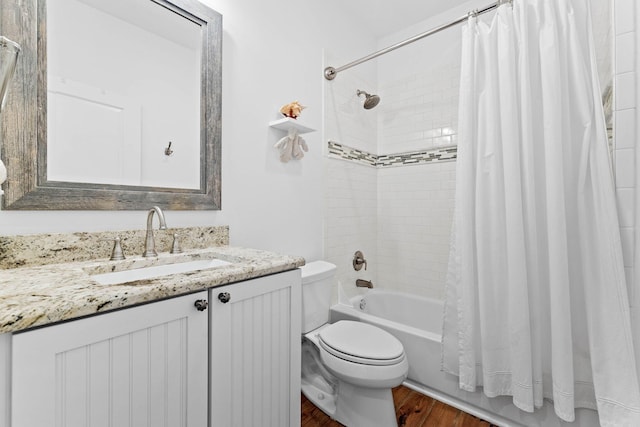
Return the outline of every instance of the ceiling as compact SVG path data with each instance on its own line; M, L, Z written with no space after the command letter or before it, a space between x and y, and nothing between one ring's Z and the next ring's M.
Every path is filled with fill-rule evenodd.
M447 10L462 5L470 0L342 0L330 0L336 8L345 10L354 20L358 20L358 25L368 29L372 35L378 38L392 34L405 28L423 21L433 16L441 14Z

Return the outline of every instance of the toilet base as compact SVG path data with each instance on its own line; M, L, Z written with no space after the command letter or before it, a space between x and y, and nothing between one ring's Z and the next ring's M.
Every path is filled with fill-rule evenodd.
M327 414L332 417L336 410L336 406L337 388L338 380L324 368L320 360L316 347L309 340L304 339L302 345L302 362L301 389L304 395L317 407Z
M348 427L397 427L397 422L392 393L391 388L385 388L377 389L358 387L351 384L339 380L338 389L338 394L336 400L336 409L334 419Z
M326 392L323 387L319 387L302 379L301 390L305 397L323 412L333 418L336 411L336 395Z

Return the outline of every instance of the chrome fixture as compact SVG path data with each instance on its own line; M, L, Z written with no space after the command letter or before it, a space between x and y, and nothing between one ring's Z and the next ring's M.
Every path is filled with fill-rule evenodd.
M145 249L142 257L154 257L158 255L155 249L155 243L152 224L153 224L153 216L156 212L159 220L159 229L163 230L167 229L164 214L160 207L154 206L148 211L147 222L147 228L145 244Z
M121 246L121 241L120 237L115 237L113 240L114 244L111 255L110 260L111 261L120 260L124 260L125 258L124 253Z
M356 282L356 286L359 287L363 287L371 289L373 288L373 286L372 282L367 280L361 279L357 279Z
M179 244L178 238L178 234L173 234L173 241L172 246L170 252L171 254L175 254L182 253L182 249Z
M358 89L357 92L357 96L365 95L365 100L363 105L365 109L371 109L378 105L380 101L380 97L377 95L372 95Z
M15 71L17 61L21 48L18 44L0 35L0 112L4 105L5 98L9 85L9 83Z
M512 0L499 0L481 9L474 10L457 19L440 26L414 36L410 38L378 51L339 67L335 67L329 66L324 69L324 77L328 80L333 80L337 75L340 72L375 58L412 43L426 37L434 34L458 24L466 22L470 16L477 16L491 11L504 4L512 3Z
M356 251L354 255L354 257L352 263L354 270L359 271L361 270L363 265L365 270L367 269L367 262L364 258L364 254L360 251Z

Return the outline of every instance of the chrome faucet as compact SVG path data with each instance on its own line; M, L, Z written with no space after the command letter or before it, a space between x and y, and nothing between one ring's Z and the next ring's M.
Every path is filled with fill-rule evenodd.
M148 211L147 222L147 228L145 244L145 249L142 257L154 257L158 255L155 249L155 243L152 224L153 224L153 219L154 211L157 215L159 220L159 229L162 230L167 229L164 214L160 207L154 206Z

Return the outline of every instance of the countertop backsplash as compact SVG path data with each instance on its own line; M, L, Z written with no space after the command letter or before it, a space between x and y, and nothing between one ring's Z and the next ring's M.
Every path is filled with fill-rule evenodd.
M0 270L21 267L30 267L69 262L75 262L104 259L108 260L111 254L114 239L119 236L125 256L141 255L144 249L146 229L137 230L45 234L14 236L0 236ZM173 241L173 235L177 234L182 250L201 249L223 246L227 246L229 242L229 226L216 226L209 227L169 228L165 230L159 230L154 227L156 249L159 253L169 251Z

